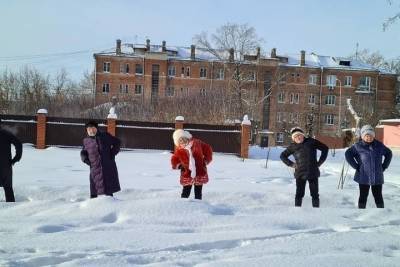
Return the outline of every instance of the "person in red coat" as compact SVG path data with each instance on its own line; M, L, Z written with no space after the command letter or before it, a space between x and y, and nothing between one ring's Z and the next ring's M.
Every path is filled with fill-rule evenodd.
M190 194L192 186L194 186L195 199L202 199L202 186L207 183L209 179L207 171L207 166L212 160L212 147L198 139L192 138L192 135L187 131L178 128L173 134L174 145L176 146L175 151L171 158L171 164L173 169L180 169L181 172L180 177L180 183L183 187L181 197L184 198L188 198Z

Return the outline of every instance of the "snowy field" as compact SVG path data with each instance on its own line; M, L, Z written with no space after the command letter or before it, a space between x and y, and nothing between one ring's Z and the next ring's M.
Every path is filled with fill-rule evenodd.
M294 208L295 181L290 170L278 160L281 149L273 147L267 169L264 162L268 150L251 149L251 159L243 161L234 155L216 154L209 168L210 182L203 189L203 200L181 199L177 171L170 170L170 152L138 150L121 152L117 157L122 191L110 197L89 200L88 167L80 162L79 149L69 148L49 148L45 150L36 150L25 144L22 161L14 167L14 186L17 202L11 204L5 203L2 188L0 194L0 266L225 266L400 266L400 152L396 151L391 165L385 175L386 182L383 188L386 209L376 209L371 193L365 210L357 210L358 185L348 177L343 190L337 190L337 184L343 162L343 151L338 151L333 158L331 152L321 170L320 187L321 209L312 209L308 188L302 208ZM348 176L354 174L351 169Z

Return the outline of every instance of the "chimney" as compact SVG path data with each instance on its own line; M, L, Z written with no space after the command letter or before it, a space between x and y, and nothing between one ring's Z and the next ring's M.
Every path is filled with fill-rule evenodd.
M271 58L276 58L277 57L276 52L276 48L272 48L271 53Z
M300 66L305 66L305 51L303 50L301 50L301 53Z
M121 54L121 41L122 40L118 39L116 41L116 54L119 55Z
M150 39L147 39L146 42L146 51L150 52Z
M166 41L162 41L162 52L166 52Z
M191 59L191 60L195 60L195 45L191 45L191 57L190 55Z
M229 61L232 62L234 61L234 50L235 49L231 48L229 50Z
M256 53L257 59L260 59L260 47L257 47L256 49Z

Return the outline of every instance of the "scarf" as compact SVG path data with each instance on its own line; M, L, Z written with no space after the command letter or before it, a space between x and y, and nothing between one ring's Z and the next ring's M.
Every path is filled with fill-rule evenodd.
M195 161L192 152L191 147L192 149L193 141L190 141L184 148L188 151L189 155L189 169L191 172L191 178L195 178L196 176L196 170Z

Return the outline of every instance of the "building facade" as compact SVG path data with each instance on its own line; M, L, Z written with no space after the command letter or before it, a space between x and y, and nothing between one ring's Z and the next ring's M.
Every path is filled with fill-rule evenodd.
M260 104L254 109L257 114L258 132L268 133L268 145L287 145L290 139L286 132L292 127L299 126L307 129L312 128L314 134L332 147L342 147L342 128L354 127L347 111L346 99L350 98L360 114L376 114L395 107L397 76L355 60L310 54L301 51L299 55L278 55L274 48L269 56L261 56L259 48L254 55L246 55L240 60L241 71L245 73L246 80L242 83L246 89L253 92ZM143 45L123 44L118 39L114 51L94 54L96 90L95 94L96 104L108 103L114 96L121 100L128 98L135 98L145 101L152 101L166 97L193 96L204 95L215 90L227 90L234 85L233 77L238 63L232 50L224 57L217 56L204 49L196 48L193 44L190 48L174 47L167 47L165 41L160 45L151 45L149 40Z

